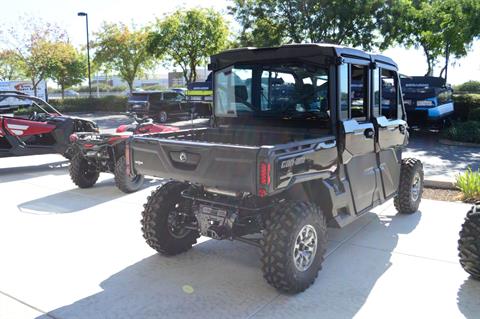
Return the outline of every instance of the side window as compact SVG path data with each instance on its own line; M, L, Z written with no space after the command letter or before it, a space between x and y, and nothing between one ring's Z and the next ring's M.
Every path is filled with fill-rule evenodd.
M398 97L397 80L397 76L395 72L387 69L381 69L381 98L382 104L381 108L382 110L381 114L388 119L393 120L398 118L398 111L400 103Z
M373 70L372 81L373 101L373 116L378 117L380 113L380 70L381 69L377 68Z
M171 92L167 92L165 93L164 94L164 100L168 101L172 101L176 100L177 94L178 93Z
M160 103L162 100L162 94L160 93L156 93L158 94L151 94L149 98L150 103Z
M367 117L368 100L367 97L368 92L368 88L366 84L367 80L367 74L368 70L367 67L359 65L352 65L351 68L350 94L351 110L351 118L362 121L365 121Z
M444 104L451 102L452 102L452 91L450 90L446 90L440 93L439 92L437 99L438 99L438 103L439 105Z
M345 63L341 65L340 66L339 70L340 82L340 99L341 115L341 119L348 119L349 117L349 95L348 91L349 73L349 65Z

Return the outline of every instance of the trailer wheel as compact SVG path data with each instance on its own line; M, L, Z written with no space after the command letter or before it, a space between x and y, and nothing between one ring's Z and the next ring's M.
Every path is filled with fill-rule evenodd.
M458 242L458 248L460 260L460 263L464 270L474 278L480 281L480 203L477 203L467 214L464 223L460 232L460 238Z
M301 292L308 288L315 280L323 262L327 239L325 218L319 208L312 204L299 201L285 201L278 204L273 210L265 222L264 236L262 242L262 271L267 282L278 290L289 293L296 293Z
M70 176L74 184L81 188L89 188L93 186L97 181L99 177L99 173L94 165L89 164L82 154L77 153L72 158L69 170Z
M116 186L124 193L130 193L135 192L141 188L144 182L144 175L137 175L131 176L127 174L125 155L121 155L116 162L114 171L115 181Z
M184 228L184 223L190 216L185 212L190 204L187 200L180 195L182 191L189 187L187 184L175 181L171 181L159 187L148 197L147 202L144 206L141 223L143 235L148 245L163 255L175 255L189 250L196 241L199 236L198 231Z
M417 211L422 198L424 174L423 171L423 166L420 160L412 158L408 158L402 160L398 193L394 199L394 205L398 212L402 214L411 214Z

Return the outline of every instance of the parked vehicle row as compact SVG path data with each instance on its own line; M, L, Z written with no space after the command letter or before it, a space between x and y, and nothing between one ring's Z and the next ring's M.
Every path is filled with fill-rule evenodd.
M413 102L410 81L401 80L396 63L386 56L370 54L360 50L325 44L283 45L276 48L246 48L222 52L211 57L211 82L190 87L186 96L179 91L135 92L129 97L129 108L134 124L118 127L115 134L100 134L94 122L62 116L53 106L49 111L40 105L41 100L33 98L32 106L44 110L42 116L35 112L28 118L0 117L0 156L37 154L49 144L49 151L71 155L70 175L74 183L81 188L93 187L101 171L114 173L117 187L127 193L139 190L146 175L168 180L147 198L141 220L143 235L148 245L163 255L176 255L191 249L200 235L217 240L237 240L260 248L262 272L266 281L278 290L289 293L302 292L312 285L322 267L327 243L327 227L345 227L375 207L392 198L399 214L416 213L422 197L424 176L422 162L413 158L403 158L402 153L409 140L407 116L412 114L411 105L429 116L444 109L437 89L435 99L424 86L421 97ZM480 222L477 205L468 213L459 240L460 264L475 278L480 279ZM154 123L154 119L163 123L173 118L194 117L203 107L213 114L208 127L181 129ZM0 97L26 99L26 95L16 92L3 92Z

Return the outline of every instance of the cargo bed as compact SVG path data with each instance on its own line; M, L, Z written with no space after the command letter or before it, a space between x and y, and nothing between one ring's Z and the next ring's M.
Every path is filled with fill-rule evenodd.
M258 176L257 172L260 161L272 161L272 157L303 151L322 141L325 137L325 132L318 131L314 133L298 131L268 131L248 129L205 128L166 133L152 134L132 137L130 145L131 161L135 172L139 174L161 177L201 184L208 187L231 191L256 193Z

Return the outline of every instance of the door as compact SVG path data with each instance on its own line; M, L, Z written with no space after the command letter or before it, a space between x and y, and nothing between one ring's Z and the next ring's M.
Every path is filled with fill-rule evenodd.
M399 184L401 161L401 149L408 141L408 136L407 125L404 114L404 110L402 102L400 85L397 72L386 67L375 68L372 72L373 112L375 129L377 134L376 143L377 160L381 173L384 197L387 198L395 194Z
M372 206L375 200L378 199L377 192L379 181L379 176L378 167L375 150L375 135L374 125L370 119L369 102L370 104L369 89L369 70L367 62L364 64L353 64L345 63L339 66L340 102L340 118L343 131L339 136L343 136L342 160L345 167L346 175L349 181L356 212L359 213Z

